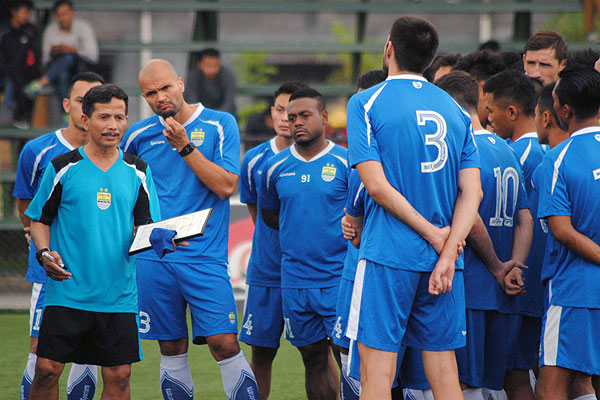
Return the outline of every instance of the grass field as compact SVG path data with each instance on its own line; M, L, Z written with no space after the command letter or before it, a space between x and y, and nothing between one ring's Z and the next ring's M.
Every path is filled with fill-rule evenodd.
M29 318L28 314L23 312L0 312L0 400L15 400L19 398L19 387L29 348L28 324ZM304 390L304 371L299 352L282 338L280 349L274 363L271 394L270 398L286 400L306 398ZM162 399L158 380L160 356L157 343L149 341L142 341L144 360L133 365L131 381L131 398L135 400L151 399L155 400ZM195 388L195 399L200 400L224 399L219 368L205 346L193 346L190 350L189 357ZM69 366L67 366L62 376L60 386L60 399L66 399L66 384ZM249 360L250 348L242 343L243 352ZM100 399L101 382L94 398Z

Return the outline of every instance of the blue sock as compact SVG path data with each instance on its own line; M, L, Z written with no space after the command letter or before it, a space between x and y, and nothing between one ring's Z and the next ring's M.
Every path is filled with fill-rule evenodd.
M224 391L228 400L258 400L258 389L255 377L241 350L237 355L218 362L220 367Z
M161 392L165 400L186 400L193 399L194 388L188 361L187 357L187 353L179 355L171 356L161 355L160 372Z
M67 384L67 400L91 400L94 396L97 383L97 366L95 365L78 364L74 363L71 368Z
M24 370L22 379L21 383L20 394L20 400L29 400L29 393L30 389L35 373L35 367L37 359L37 355L33 353L29 353L28 361Z

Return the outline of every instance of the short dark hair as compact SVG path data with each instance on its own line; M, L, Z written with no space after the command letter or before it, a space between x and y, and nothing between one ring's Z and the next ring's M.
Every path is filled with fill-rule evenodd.
M513 70L506 70L495 75L486 80L483 88L484 92L493 94L494 100L505 99L511 103L516 104L524 115L530 117L535 115L535 106L537 98L535 88L530 78L522 72Z
M274 91L273 98L273 103L277 97L282 94L292 94L298 90L302 89L303 88L308 88L309 86L302 82L296 81L290 81L282 84L279 88Z
M471 75L478 83L485 80L494 75L504 70L505 66L501 55L499 54L484 50L471 53L460 58L454 66L454 70L464 71Z
M480 43L479 50L486 50L494 52L499 52L500 50L500 45L498 41L494 40L489 40L485 42L481 44Z
M70 9L74 9L73 4L70 0L57 0L53 3L52 10L55 14L56 12L60 6L64 5L68 5Z
M323 96L320 92L314 89L309 87L305 87L298 90L292 93L289 99L290 104L294 100L300 98L311 98L317 100L319 110L325 110L325 104Z
M388 75L382 70L371 70L359 76L357 80L357 85L358 89L362 89L365 90L378 84L386 80Z
M103 77L96 73L90 71L86 72L81 72L74 75L70 81L68 88L68 94L70 98L72 90L76 82L81 81L90 83L99 82L103 85L105 82Z
M469 112L476 112L477 110L479 98L479 88L477 82L467 73L463 71L454 71L443 76L434 82L436 86L438 86L452 96L455 101Z
M536 94L536 96L539 96L541 90L544 85L543 81L541 79L534 77L529 77L534 87Z
M562 125L557 115L553 105L554 101L552 94L556 84L556 82L553 82L544 86L540 91L537 102L537 106L540 112L549 111L554 119L556 125L562 129Z
M564 69L559 74L559 79L556 84L555 91L561 105L568 104L573 111L576 118L580 120L597 117L600 106L600 72L596 71L593 67L586 65L575 65Z
M12 0L10 4L10 9L11 11L15 11L23 7L29 9L27 10L32 10L34 7L33 2L30 0Z
M439 44L439 39L438 32L432 24L423 18L412 16L403 16L395 20L390 31L390 40L394 50L396 63L400 69L418 73L422 73L432 61L437 51Z
M502 52L500 54L505 65L505 69L512 69L520 71L523 71L524 69L523 59L522 54L512 51L508 51Z
M588 65L593 67L600 56L600 53L597 52L590 48L578 51L577 51L568 56L567 61L567 65L570 66L581 64Z
M128 111L128 96L121 88L113 84L105 84L91 88L86 94L83 99L83 104L82 106L83 112L86 116L91 117L96 103L105 104L110 102L114 98L115 98L125 101L126 111L126 115Z
M456 63L462 56L459 54L444 54L435 58L431 66L431 70L430 72L433 77L439 68L448 66L453 67Z
M215 48L206 48L197 53L197 62L201 61L204 57L207 57L220 58L220 51Z
M539 31L529 38L524 47L524 51L534 51L546 49L554 49L557 60L560 62L567 58L567 44L561 35L553 31L545 30L543 31Z

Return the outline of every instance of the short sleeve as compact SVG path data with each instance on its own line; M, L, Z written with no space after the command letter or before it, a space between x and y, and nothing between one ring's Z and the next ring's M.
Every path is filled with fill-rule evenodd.
M348 156L350 164L352 167L362 162L369 161L381 161L378 145L372 127L372 116L370 110L367 112L361 101L363 97L354 95L350 100L347 107L347 125L348 147Z
M544 157L543 161L541 165L541 170L543 183L540 192L538 214L538 218L544 218L557 215L564 216L568 216L572 215L572 206L570 201L564 176L564 170L559 163L557 166L552 157Z
M259 182L255 182L253 171L253 168L256 168L257 160L262 154L255 155L248 151L242 160L240 174L240 202L247 204L257 204L258 200L256 187Z
M213 162L220 166L229 172L239 175L240 173L240 135L238 127L234 117L229 114L224 113L224 117L217 123L218 139L218 143L215 149L216 154L214 155Z
M526 209L530 208L529 203L529 201L525 185L526 182L521 171L517 171L519 178L518 192L517 203L517 208L518 210L522 209Z
M261 189L259 192L259 207L262 209L273 210L279 210L280 204L276 186L277 182L277 164L273 165L272 163L268 162L264 171L263 174L267 174L262 178Z
M350 175L348 194L345 207L348 214L354 217L362 217L364 214L364 196L365 189L363 184L357 171L353 170Z
M466 124L468 124L462 151L461 156L460 169L473 168L480 168L480 163L479 156L473 135L473 130L470 121Z
M62 195L62 184L60 181L55 183L56 173L55 169L51 162L46 169L43 176L38 190L29 206L25 212L25 214L33 220L38 221L46 225L50 226L54 218L57 214Z
M140 183L138 198L134 207L134 224L138 226L161 220L159 202L150 167L146 166L145 176Z
M32 181L33 173L33 169L35 165L35 153L26 145L23 149L19 158L15 185L13 192L14 197L22 199L32 199L35 194L35 188Z

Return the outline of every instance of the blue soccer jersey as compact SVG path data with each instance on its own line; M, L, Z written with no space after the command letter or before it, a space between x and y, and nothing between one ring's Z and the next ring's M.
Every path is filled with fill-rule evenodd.
M570 216L574 229L600 245L600 214L598 210L598 200L600 196L600 127L588 127L575 132L566 140L548 152L542 163L543 182L540 192L538 215L541 218L553 216ZM549 268L554 271L549 283L550 305L590 308L600 308L600 267L580 257L564 246L560 246L557 257L549 260L554 265Z
M364 201L367 192L356 169L352 169L350 174L346 204L346 213L354 217L364 217ZM354 281L359 258L359 250L354 247L350 241L348 241L347 251L344 263L342 277L347 280Z
M448 94L419 76L413 75L390 76L385 82L352 96L348 105L347 119L350 163L354 166L365 161L381 161L385 175L390 184L407 199L420 214L434 225L441 227L450 225L458 190L459 169L480 167L476 148L473 141L470 117ZM396 219L379 205L366 206L365 222L359 257L393 268L425 272L432 271L438 259L435 249L417 233L409 227ZM462 257L456 263L456 269L462 269L463 262ZM370 197L366 203L373 202Z
M73 149L69 142L63 137L61 129L44 135L32 140L26 144L21 152L19 159L13 196L20 199L31 200L37 191L42 177L46 167L52 159ZM31 240L28 262L28 266L26 278L29 282L45 283L47 278L45 271L38 263L35 257L37 250Z
M344 238L339 224L344 214L343 210L347 195L349 172L346 149L330 142L325 149L308 161L301 156L293 145L267 161L265 168L266 172L259 195L259 207L269 210L279 210L279 234L282 254L281 267L281 288L323 288L337 286L341 276L347 244Z
M536 214L533 214L533 207L531 207L532 215L534 218L535 223L539 224L545 233L546 241L544 245L544 252L540 279L542 286L545 287L549 279L551 279L555 271L555 263L550 261L558 257L557 253L560 251L561 247L555 240L553 236L550 233L546 218L539 218L539 198L544 182L544 177L542 165L540 164L535 170L532 176L532 188L529 200L530 204L535 203Z
M479 208L479 214L488 232L499 260L506 261L510 259L515 229L519 210L527 207L527 198L520 166L513 152L504 140L485 130L475 132L475 142L479 151L481 167L481 182L484 196ZM471 248L468 245L465 249L465 266L464 270L466 307L470 309L483 310L494 310L506 313L516 312L516 297L506 295L500 288L495 278Z
M279 241L279 232L268 227L264 222L260 213L258 208L252 244L252 252L249 260L246 280L246 284L267 287L280 287L281 279L281 253ZM246 152L242 162L240 180L240 199L241 203L258 205L258 193L261 187L261 178L265 173L264 167L268 159L279 153L274 138Z
M533 132L523 135L514 142L510 143L511 148L514 150L521 165L524 178L524 182L529 200L530 211L536 222L534 225L532 241L529 254L525 263L529 268L523 271L523 277L526 283L526 292L517 298L518 312L523 315L537 317L541 317L543 313L543 288L541 282L541 273L546 241L547 231L544 231L543 226L536 217L537 213L537 194L533 189L532 179L535 169L540 165L546 151L539 143L537 133Z
M133 125L124 136L121 146L124 151L142 158L152 169L159 199L162 217L166 219L204 209L214 208L203 235L189 240L191 246L179 248L177 252L168 254L161 259L166 262L201 263L205 261L227 263L229 212L229 200L222 200L205 185L201 182L185 161L167 141L162 132L166 129L162 117L155 115ZM191 141L202 154L210 161L230 172L239 175L239 167L240 137L236 121L230 114L209 109L199 104L193 115L183 124ZM139 259L159 260L155 252L146 252L138 255Z
M138 313L138 308L134 256L129 256L128 251L133 239L133 226L160 220L157 197L150 170L141 159L119 152L119 157L106 173L91 161L83 150L79 148L54 159L45 172L39 189L26 212L27 216L50 227L50 248L57 251L72 275L70 279L63 281L47 280L45 306L60 306L96 312L119 312Z

